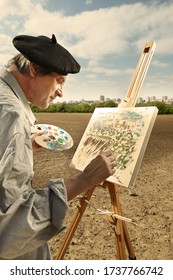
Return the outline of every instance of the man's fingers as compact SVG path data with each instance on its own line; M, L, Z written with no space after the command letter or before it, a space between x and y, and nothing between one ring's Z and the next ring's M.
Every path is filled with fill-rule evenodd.
M104 155L107 157L112 156L112 155L111 151L107 151L103 153L100 153Z

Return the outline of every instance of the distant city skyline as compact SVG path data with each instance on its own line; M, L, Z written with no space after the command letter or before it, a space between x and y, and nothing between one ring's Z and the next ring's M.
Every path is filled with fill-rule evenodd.
M74 100L70 100L64 101L60 100L54 101L55 105L57 103L67 102L68 103L90 103L99 102L112 101L119 103L120 103L123 98L118 98L112 99L108 97L102 95L99 99L88 99ZM168 103L173 104L173 98L169 98L168 96L163 96L160 98L155 97L157 96L149 96L145 98L142 97L138 97L137 102L138 103L146 102L161 101L165 101L163 102Z

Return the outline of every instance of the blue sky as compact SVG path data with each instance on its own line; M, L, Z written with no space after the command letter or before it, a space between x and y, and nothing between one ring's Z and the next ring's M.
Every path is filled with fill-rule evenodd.
M45 35L51 37L52 33L56 35L57 41L65 47L71 52L81 65L81 70L79 74L69 75L66 83L64 87L64 97L59 101L79 100L83 99L90 100L98 100L102 94L109 98L123 98L126 94L142 50L146 42L152 41L156 41L156 49L139 95L145 99L148 96L156 96L158 99L166 95L170 98L173 98L173 7L173 1L146 1L93 0L9 0L0 0L0 65L5 64L7 60L17 53L11 42L13 37L19 34L36 35Z

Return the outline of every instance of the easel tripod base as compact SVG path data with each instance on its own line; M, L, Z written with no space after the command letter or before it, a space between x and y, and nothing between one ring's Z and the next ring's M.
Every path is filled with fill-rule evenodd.
M124 260L128 258L132 260L135 260L136 258L133 247L131 243L127 227L125 221L120 220L112 216L111 218L109 215L108 219L114 232L115 236L115 240L117 255L117 259L122 260ZM95 187L85 193L81 199L80 199L78 204L77 207L77 211L74 216L72 220L71 224L66 233L62 244L58 254L55 258L55 259L60 260L62 260L68 248L79 223L83 215L88 204L87 201L89 201L94 191ZM122 212L120 204L119 199L118 185L112 183L106 182L105 181L104 187L108 188L111 200L112 211L117 214L122 216Z

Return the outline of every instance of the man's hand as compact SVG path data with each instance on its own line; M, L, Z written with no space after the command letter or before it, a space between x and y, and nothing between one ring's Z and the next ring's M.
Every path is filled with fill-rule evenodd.
M106 152L99 155L90 162L84 170L83 173L89 186L94 186L99 184L105 181L107 178L115 173L116 162L115 158L112 154L111 152Z
M44 132L40 132L32 134L31 139L32 143L32 147L33 151L39 150L43 148L38 144L36 143L35 138L38 136L40 136L44 134Z
M115 173L116 162L115 158L112 154L111 152L106 152L99 155L95 158L88 164L84 170L84 171L70 179L64 180L66 187L68 196L68 200L70 200L79 194L90 189L95 186L104 182L107 178Z

